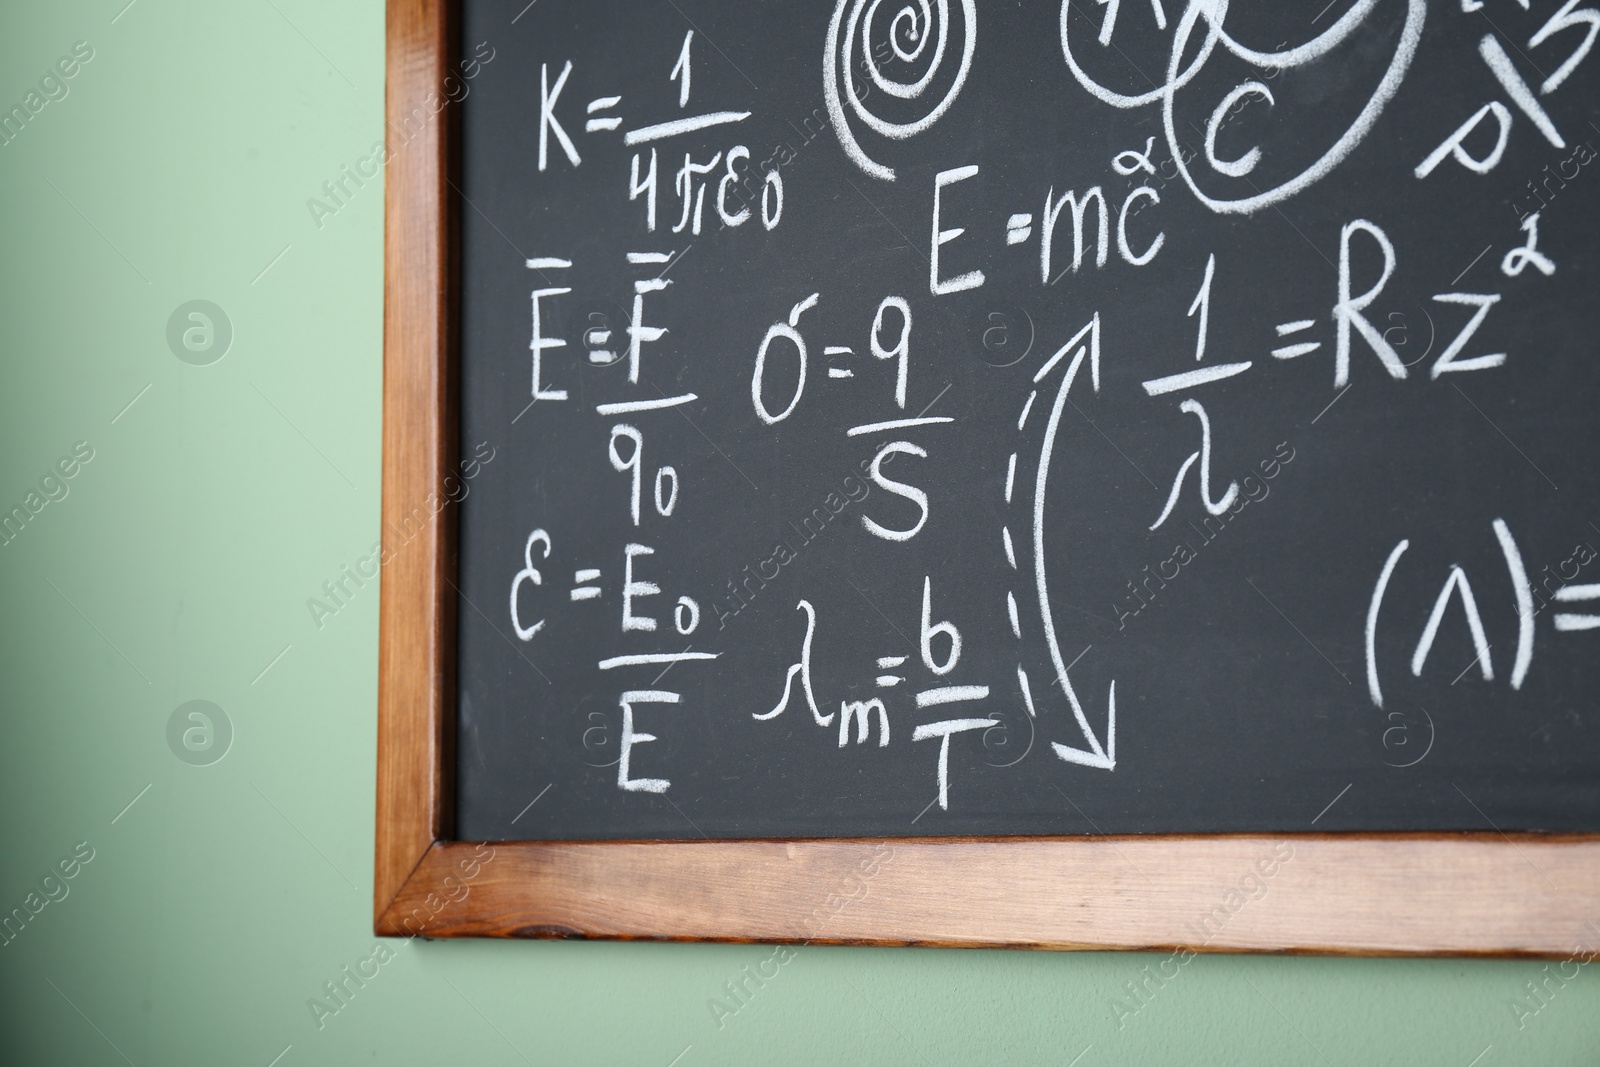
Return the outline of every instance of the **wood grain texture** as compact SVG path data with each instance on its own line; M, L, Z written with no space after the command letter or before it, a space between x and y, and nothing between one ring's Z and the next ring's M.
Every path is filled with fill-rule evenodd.
M1341 954L1486 954L1565 957L1577 945L1600 946L1600 838L1485 835L1323 835L958 839L437 844L377 927L381 935L760 941L1074 949L1134 949Z
M453 468L456 449L454 284L457 242L447 189L452 111L433 109L451 57L449 12L443 0L389 0L387 67L382 520L384 546L380 606L377 802L374 913L380 916L432 843L448 830L453 742L454 652L454 508L446 505L445 479Z
M457 237L452 111L432 107L455 50L450 0L388 0L388 48L383 471L384 562L381 589L374 927L381 936L546 937L1018 947L1421 955L1569 955L1577 945L1600 946L1600 835L1403 834L1204 835L1049 838L501 843L452 842L456 606L453 508L437 506L456 457L459 395L456 380Z

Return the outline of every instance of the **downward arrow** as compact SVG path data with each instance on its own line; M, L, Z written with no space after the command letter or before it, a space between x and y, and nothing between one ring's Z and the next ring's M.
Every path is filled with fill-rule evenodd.
M1044 513L1048 472L1056 435L1069 392L1085 360L1089 359L1093 389L1098 393L1100 353L1098 313L1092 322L1077 334L1036 374L1035 381L1041 380L1065 354L1088 333L1088 344L1078 348L1064 375L1052 408L1041 448L1036 478L1033 519L1033 545L1038 602L1050 657L1088 748L1084 750L1052 742L1052 748L1061 760L1108 771L1115 768L1115 682L1110 683L1106 743L1103 747L1092 731L1071 681L1057 641L1047 590L1044 557Z
M1086 738L1096 751L1089 752L1052 742L1052 748L1060 759L1065 761L1100 769L1113 770L1116 763L1116 733L1115 680L1110 683L1108 702L1107 747L1102 751L1088 726L1078 701L1069 684L1065 687L1077 718Z

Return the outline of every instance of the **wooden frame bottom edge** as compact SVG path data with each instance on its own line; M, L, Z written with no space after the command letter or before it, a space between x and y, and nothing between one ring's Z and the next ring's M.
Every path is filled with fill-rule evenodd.
M542 938L1360 955L1567 957L1600 951L1600 835L1505 835L1489 834L1207 835L984 839L828 839L797 841L585 842L435 842L373 927L379 936Z

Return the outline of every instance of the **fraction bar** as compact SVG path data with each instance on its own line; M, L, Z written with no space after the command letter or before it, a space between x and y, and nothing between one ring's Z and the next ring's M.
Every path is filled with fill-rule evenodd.
M649 400L618 402L598 405L596 411L601 415L612 415L673 407L689 403L698 399L697 394L687 393L679 396Z
M858 425L847 430L847 436L853 437L881 431L935 424L949 423L954 421L953 417L920 417Z
M634 130L625 134L625 144L630 146L691 132L710 127L740 122L749 117L750 112L738 112L724 111L670 121Z
M1156 396L1186 389L1235 376L1249 369L1252 365L1251 360L1214 366L1168 376L1143 382L1143 386L1149 396Z
M684 661L711 660L719 657L721 653L682 652L675 653L639 654L617 656L599 661L597 669L608 670L616 667L625 666L675 663Z

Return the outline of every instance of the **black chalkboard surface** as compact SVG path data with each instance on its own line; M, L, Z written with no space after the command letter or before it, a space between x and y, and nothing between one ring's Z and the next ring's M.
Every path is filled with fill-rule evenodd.
M872 2L533 4L463 4L460 209L461 455L476 456L460 507L456 826L461 839L639 839L1344 830L1600 830L1600 561L1597 144L1600 116L1591 14L1558 7L1363 0L1285 4Z

